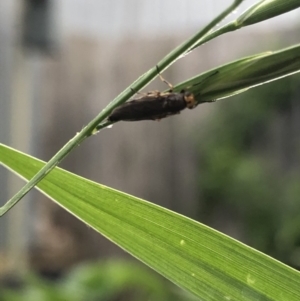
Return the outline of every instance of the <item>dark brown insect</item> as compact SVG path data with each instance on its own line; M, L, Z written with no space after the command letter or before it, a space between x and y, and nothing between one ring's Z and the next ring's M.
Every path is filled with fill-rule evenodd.
M179 93L168 92L166 93L154 92L150 92L144 96L140 98L132 100L116 108L111 114L107 119L112 122L121 121L128 121L151 120L157 120L173 115L178 114L187 107L191 109L195 107L195 102L194 95L187 91L183 91Z
M179 114L183 109L187 108L191 109L196 106L196 102L193 94L189 92L184 90L179 93L172 92L174 87L168 82L159 74L161 80L168 84L170 88L169 92L162 93L158 91L150 92L144 95L137 99L134 99L128 102L121 105L114 110L108 118L108 120L112 122L123 121L156 120L158 120L172 115Z

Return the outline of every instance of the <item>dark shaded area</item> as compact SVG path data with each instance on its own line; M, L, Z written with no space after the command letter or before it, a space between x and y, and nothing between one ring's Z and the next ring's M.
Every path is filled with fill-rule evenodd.
M53 48L53 42L51 36L51 26L53 25L51 22L51 8L49 0L26 0L24 5L25 5L23 18L22 31L22 42L25 47L31 50L38 50L47 53Z

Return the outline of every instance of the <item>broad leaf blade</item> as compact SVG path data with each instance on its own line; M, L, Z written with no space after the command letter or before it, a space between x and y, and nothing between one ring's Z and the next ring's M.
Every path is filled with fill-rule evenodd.
M300 300L300 273L277 261L234 240L204 225L156 205L77 176L59 168L55 168L49 175L38 184L38 189L60 205L128 252L148 265L175 283L198 296L203 300L215 301L224 300L256 300L283 300L296 301ZM0 163L26 179L32 177L45 163L0 144Z

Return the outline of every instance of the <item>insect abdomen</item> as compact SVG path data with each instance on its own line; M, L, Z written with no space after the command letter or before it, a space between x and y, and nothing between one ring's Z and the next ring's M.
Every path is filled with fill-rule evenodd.
M111 114L108 118L109 121L114 122L123 120L124 121L152 120L161 119L171 115L177 114L186 107L186 104L183 93L166 93L164 94L146 96L139 99L133 100L126 103L116 108Z

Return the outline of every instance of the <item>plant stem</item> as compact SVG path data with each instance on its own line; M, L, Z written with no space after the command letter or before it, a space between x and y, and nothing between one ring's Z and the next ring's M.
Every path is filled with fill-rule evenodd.
M73 149L81 144L86 138L95 133L95 129L99 130L111 124L110 122L105 122L100 124L110 113L115 107L128 100L134 93L133 91L138 91L152 81L157 75L156 65L143 75L127 88L112 101L85 127L63 146L35 176L27 183L5 204L0 209L0 218L8 211L38 183L66 157ZM234 10L243 0L235 0L227 9L218 16L209 24L189 39L176 48L163 58L157 65L161 72L190 50L197 42L224 18Z

